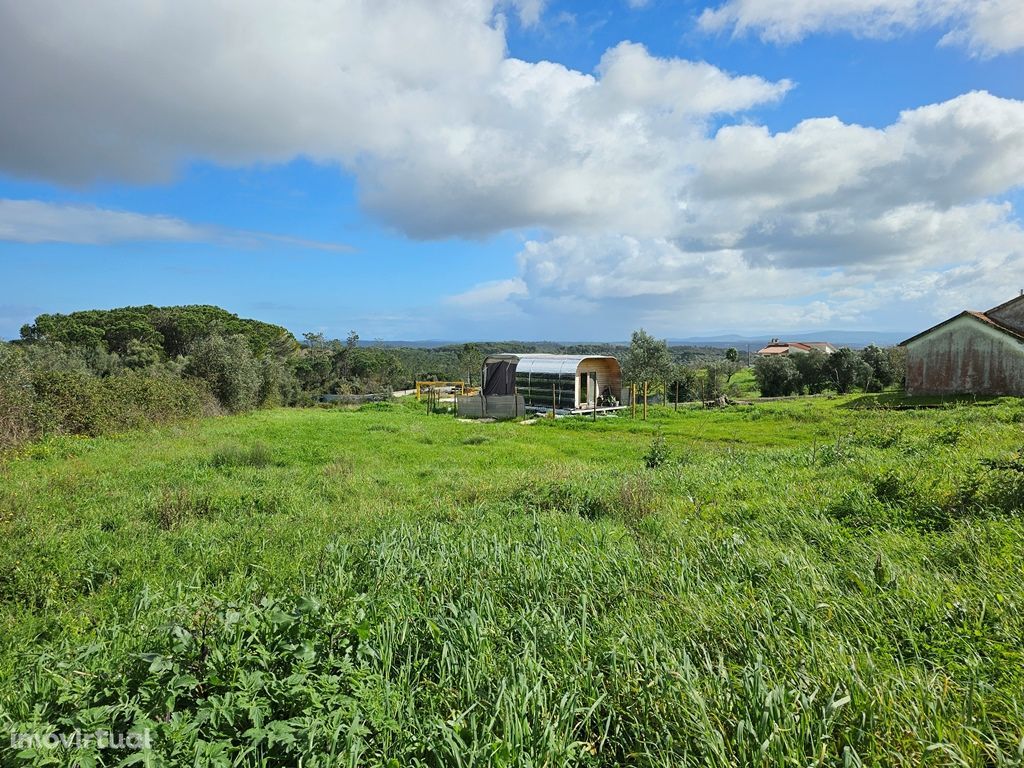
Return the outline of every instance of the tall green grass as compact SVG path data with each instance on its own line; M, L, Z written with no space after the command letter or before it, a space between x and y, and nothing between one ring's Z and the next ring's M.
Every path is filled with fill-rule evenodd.
M1024 537L1019 404L899 412L853 409L841 398L702 411L652 410L652 419L466 424L401 404L345 411L270 411L106 438L46 442L0 467L0 697L2 722L14 732L148 731L151 746L140 754L91 748L3 752L5 764L113 764L136 757L156 765L540 766L1019 765L1024 754Z

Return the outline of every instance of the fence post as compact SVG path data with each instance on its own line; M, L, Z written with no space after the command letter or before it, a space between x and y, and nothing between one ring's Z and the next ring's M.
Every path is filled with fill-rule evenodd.
M648 382L644 381L643 398L643 420L646 421L647 420L648 400Z
M677 413L678 410L679 398L679 384L678 380L675 384L675 398L674 409Z

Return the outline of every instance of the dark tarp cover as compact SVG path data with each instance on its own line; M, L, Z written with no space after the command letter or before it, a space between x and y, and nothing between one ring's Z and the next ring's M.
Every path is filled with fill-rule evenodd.
M515 377L516 367L514 363L508 360L504 360L485 364L485 382L483 392L484 396L499 395L512 395L515 391Z

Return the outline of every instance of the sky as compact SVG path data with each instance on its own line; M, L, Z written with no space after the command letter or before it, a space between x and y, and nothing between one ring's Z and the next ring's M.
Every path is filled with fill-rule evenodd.
M0 267L0 338L12 338L39 313L138 305L216 304L241 315L338 338L355 329L363 339L471 339L622 340L639 326L668 339L735 333L761 336L834 329L913 333L962 309L994 307L1024 287L1024 0L290 0L119 0L0 0Z

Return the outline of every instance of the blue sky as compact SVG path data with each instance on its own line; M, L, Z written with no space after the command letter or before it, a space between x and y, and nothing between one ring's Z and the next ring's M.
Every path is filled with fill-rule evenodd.
M834 328L910 332L963 307L984 309L1024 288L1024 235L1018 215L1024 200L1024 25L1010 0L822 0L809 11L784 0L718 0L706 2L407 2L248 3L211 10L203 3L0 2L0 66L15 74L0 86L0 337L12 337L38 313L141 304L209 303L302 331L390 339L622 339L640 325L669 338L728 332L767 334Z

